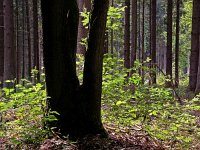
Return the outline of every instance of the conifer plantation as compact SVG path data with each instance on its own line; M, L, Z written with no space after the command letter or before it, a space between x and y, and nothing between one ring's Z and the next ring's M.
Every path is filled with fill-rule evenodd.
M0 0L0 150L20 150L24 149L39 150L112 150L117 149L122 150L150 149L154 150L187 149L200 149L200 12L200 0L194 0L59 0Z

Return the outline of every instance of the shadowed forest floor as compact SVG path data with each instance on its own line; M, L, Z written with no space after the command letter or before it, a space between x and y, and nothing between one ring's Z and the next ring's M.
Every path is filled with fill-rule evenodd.
M79 141L75 142L74 143L65 141L59 138L53 137L55 138L45 140L39 150L90 150L163 150L167 148L167 147L163 145L158 141L154 140L144 133L140 131L134 130L127 131L123 130L116 132L117 129L113 127L107 126L106 127L106 128L109 134L109 138L102 138L98 136L89 136L84 138Z

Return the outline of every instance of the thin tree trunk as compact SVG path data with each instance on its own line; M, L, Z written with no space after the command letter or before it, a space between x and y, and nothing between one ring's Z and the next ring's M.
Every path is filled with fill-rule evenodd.
M146 29L144 29L145 27L144 28L145 24L144 20L145 22L144 16L145 18L145 0L143 0L142 5L142 48L141 59L142 67L141 71L142 79L142 83L144 83L144 67L143 69L144 65L144 57L145 51L144 53L145 49L144 51L145 45L144 41L145 42L144 40L145 38L144 30Z
M5 0L4 3L4 13L6 17L4 17L4 81L7 80L14 80L16 76L15 71L16 73L15 66L16 66L15 55L14 37L14 26L13 9L13 1L11 0ZM13 83L4 83L4 87L9 87L9 88L13 86Z
M86 50L86 46L82 44L81 43L81 42L83 38L87 38L88 32L88 28L87 30L85 26L84 28L82 21L84 18L81 16L79 16L79 23L78 32L77 47L77 53L81 54L85 54ZM91 0L78 0L79 7L79 11L81 12L85 11L83 10L85 9L90 12L91 10Z
M137 0L132 0L132 25L131 40L131 67L134 67L134 62L136 61L137 45Z
M128 69L130 68L130 0L125 0L125 7L126 5L125 12L125 20L124 35L124 67Z
M110 45L111 49L111 53L113 56L114 52L114 32L112 28L111 30L110 36L111 38ZM114 0L111 0L111 7L115 6L114 5ZM113 25L113 20L111 20L111 25Z
M3 0L0 0L0 87L2 87L3 80L4 64L4 23L3 8Z
M31 35L30 26L30 22L29 18L30 18L29 8L29 4L27 0L25 0L26 10L26 14L27 26L27 30L28 34L27 32L28 36L27 34L28 38L28 76L30 79L31 75L31 63L32 65L31 56Z
M25 77L25 4L24 0L22 0L22 79L26 78Z
M168 0L167 13L167 49L166 58L167 56L166 63L166 74L170 80L172 80L172 4L173 6L172 0ZM166 80L166 85L167 87L171 87L172 85L171 86L171 81L167 81Z
M37 81L35 82L40 81L40 73L39 58L39 43L38 28L38 0L34 0L32 1L33 3L33 41L34 57L34 65L35 69L39 71L38 75L37 76Z
M152 0L149 0L149 58L151 59L149 65L150 70L149 75L150 76L151 76L152 62L152 50L151 43L152 39L151 41L152 37L152 31L151 33L152 29L152 25L151 27L152 19ZM152 80L150 78L149 84L152 84Z
M20 54L19 41L19 17L20 19L19 14L19 1L17 0L15 0L16 6L16 14L15 12L16 18L15 25L16 29L15 30L16 42L15 46L16 50L16 75L17 79L16 77L16 82L19 83L20 75L20 70L21 66L20 62L21 58L20 60L21 57L20 56L21 52Z
M190 66L189 83L189 87L191 91L195 91L197 83L198 64L199 56L199 34L200 18L200 12L199 14L200 6L200 1L198 0L193 0L193 7L192 24L192 33L191 49L190 62Z
M176 44L175 49L175 86L178 87L179 83L179 39L180 23L180 0L177 0L176 5L177 5L176 12L177 10L176 14L177 12L176 16L177 14L176 19L176 41L175 46Z
M138 0L138 4L139 2L138 7L138 59L141 64L141 0ZM141 68L139 68L139 73L141 76Z
M152 57L151 55L152 61L152 68L153 70L151 74L152 82L154 84L156 84L156 53L157 55L156 50L156 0L151 0L151 13L152 17L151 22L151 48L152 54L151 52Z

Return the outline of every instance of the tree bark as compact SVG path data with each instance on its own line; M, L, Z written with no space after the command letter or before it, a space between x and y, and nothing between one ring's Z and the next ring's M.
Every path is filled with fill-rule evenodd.
M84 27L82 22L83 18L82 16L79 16L79 21L78 34L77 49L77 53L81 54L85 54L86 50L86 46L81 44L82 43L80 43L83 38L87 38L88 33L88 29L87 29ZM83 10L85 9L90 12L91 10L91 0L78 0L79 10L81 12L85 11Z
M125 12L125 20L124 35L124 67L128 69L130 68L130 0L125 0L125 7L126 5Z
M14 26L13 9L13 1L11 0L5 0L4 3L4 15L5 13L6 17L4 17L4 81L7 80L14 80L16 76L15 72L16 72L15 50L14 41ZM13 85L13 83L4 83L4 87L6 87L11 88Z
M156 0L151 0L151 15L152 15L151 19L152 17L151 22L151 48L152 54L151 52L152 57L151 55L152 61L151 60L152 64L152 68L153 70L151 74L152 82L154 84L156 84L156 62L157 64L156 55L157 54L156 51L157 51L156 48Z
M78 28L78 8L76 0L59 0L61 1L53 0L41 0L43 23L44 49L44 61L46 76L47 93L50 97L49 101L49 108L54 111L56 111L61 115L57 115L58 121L50 123L50 126L57 127L62 135L68 135L71 137L80 137L89 134L105 134L105 131L102 125L100 113L101 103L101 95L103 52L103 45L106 21L106 16L108 8L108 0L94 0L93 10L91 18L90 30L88 44L88 48L86 55L84 73L83 85L80 87L78 79L76 75L76 52Z
M33 5L33 42L34 58L34 65L35 69L39 71L40 73L39 59L39 43L38 28L38 0L34 0L32 1ZM37 81L41 80L40 79L40 74L39 72L37 76Z
M144 34L145 30L145 0L143 0L142 3L142 47L141 60L142 66L141 73L142 79L142 83L144 83L144 67L143 69L144 65L144 61L145 47L145 32Z
M3 80L4 64L4 22L3 7L3 0L0 0L0 87L2 87Z
M167 13L167 49L166 58L167 56L166 63L166 75L168 76L169 80L172 80L172 9L173 5L172 0L168 0ZM171 81L166 81L166 85L167 87L171 87L172 85L171 86Z
M31 75L31 68L32 70L31 65L32 64L31 57L31 33L30 29L31 31L30 23L30 19L29 21L30 16L29 9L29 4L27 0L25 0L26 10L26 15L27 29L27 33L28 39L27 37L28 42L27 40L28 44L28 63L27 61L28 65L27 68L28 66L28 76L30 79Z
M179 37L180 25L180 0L177 0L176 5L176 36L175 51L175 86L178 87L179 83L179 39L180 35Z
M200 33L199 35L199 57L198 70L197 81L195 93L197 94L200 93ZM200 25L199 27L199 34L200 32Z
M131 40L131 67L134 67L134 62L136 61L137 45L137 0L132 0L132 25Z
M102 80L103 58L103 53L104 39L106 26L107 14L109 4L109 0L94 0L93 10L92 13L90 25L89 39L88 44L88 49L86 53L84 68L83 87L83 92L85 104L85 111L84 109L85 115L83 116L87 117L82 121L86 120L87 121L86 130L88 132L105 134L105 132L101 122L101 102L102 84Z
M190 64L189 82L189 86L190 90L194 92L196 88L197 82L198 65L199 55L199 34L200 18L200 12L199 14L200 6L200 1L198 0L193 0L193 6L192 23L192 36L191 47Z

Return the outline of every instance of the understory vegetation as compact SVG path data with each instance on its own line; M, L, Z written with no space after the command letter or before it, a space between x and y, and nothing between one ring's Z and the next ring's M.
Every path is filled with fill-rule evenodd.
M150 77L146 76L145 75L144 84L142 82L142 78L133 70L137 70L142 67L148 71L147 67L146 67L141 64L136 62L136 68L132 68L132 70L125 69L123 66L123 60L110 55L105 55L104 59L103 78L102 107L102 119L106 129L112 128L117 133L123 132L128 133L135 131L142 131L145 135L150 137L155 140L164 148L171 148L186 149L199 147L200 135L200 107L199 103L200 99L200 94L193 98L187 91L187 78L182 76L181 87L182 88L176 89L165 88L163 84L166 81L164 75L160 74L157 85L149 85ZM0 103L0 144L4 145L6 149L18 149L27 148L28 146L37 147L46 139L55 134L51 132L51 129L44 128L44 124L48 121L56 120L54 114L57 112L47 112L47 99L44 80L40 83L33 83L27 80L23 79L20 83L9 89L5 88L1 90ZM80 78L82 78L83 60L82 56L78 55L77 64L77 72ZM127 72L134 72L131 76L127 78ZM44 73L40 76L44 79ZM15 82L13 81L5 81L8 82ZM36 74L32 76L35 78Z

